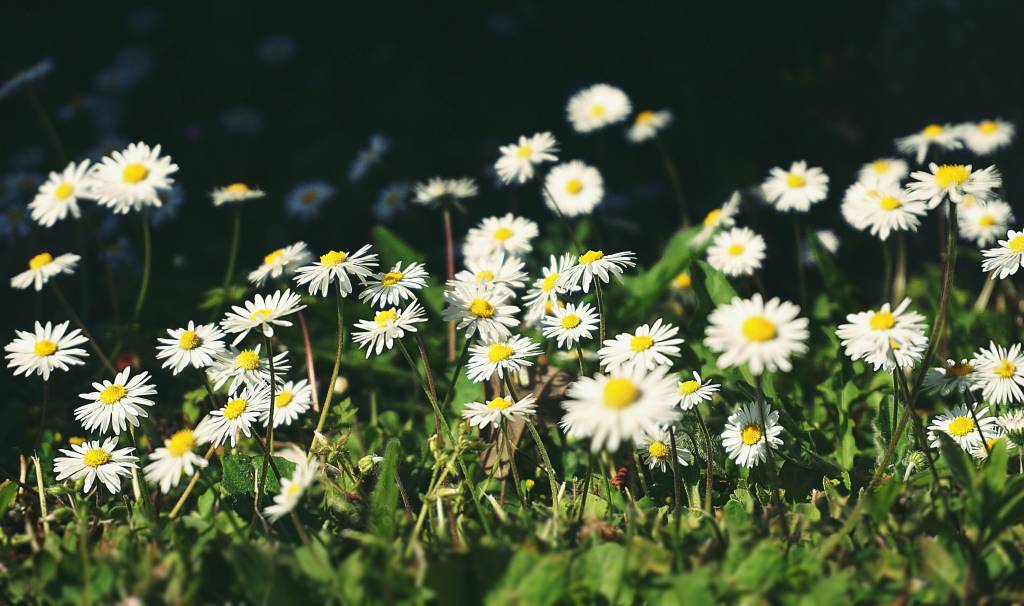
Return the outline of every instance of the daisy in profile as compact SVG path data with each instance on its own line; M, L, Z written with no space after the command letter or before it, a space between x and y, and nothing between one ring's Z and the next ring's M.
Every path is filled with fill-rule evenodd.
M550 254L548 266L544 267L542 271L542 277L535 280L531 288L527 290L523 300L526 305L525 323L533 324L544 317L549 305L556 306L559 296L569 292L568 288L560 279L576 262L576 257L570 253L566 253L558 257Z
M28 206L32 219L44 227L51 227L58 221L64 220L69 214L76 219L80 217L79 199L92 199L87 175L90 163L87 159L77 164L72 161L61 173L50 172L47 181L40 186L37 193Z
M771 169L770 175L761 186L763 194L768 202L780 211L795 210L799 212L807 212L812 205L825 199L828 192L829 177L818 167L808 167L806 161L797 161L792 163L788 170L777 167Z
M93 392L79 394L80 398L85 399L88 403L75 409L74 414L76 420L82 423L84 429L91 432L104 433L111 431L116 435L127 429L129 425L137 428L140 424L139 417L144 418L149 416L145 408L155 405L154 401L148 397L157 395L156 388L150 382L150 374L144 371L131 376L130 365L118 373L113 381L106 380L92 383Z
M514 296L514 289L522 289L525 285L524 279L528 276L523 270L525 263L517 257L505 257L502 253L494 257L484 257L466 260L466 269L457 273L449 286L453 286L455 282L462 283L471 283L488 284L499 290L503 290Z
M927 391L947 396L953 394L962 394L973 386L975 378L975 367L965 358L958 362L952 359L948 359L943 366L930 368L924 378L923 387Z
M236 182L223 187L219 187L213 190L210 194L214 207L218 207L231 204L238 204L250 200L259 199L265 197L265 192L257 188L253 188L246 184L241 182Z
M664 109L658 111L648 110L644 110L637 113L632 124L628 130L626 136L629 141L635 143L640 143L655 138L661 130L665 129L673 121L673 115L669 110Z
M512 335L510 329L518 326L519 320L514 317L519 311L518 306L507 304L510 299L507 293L497 291L492 287L476 284L459 284L453 289L445 291L444 295L447 305L443 313L443 320L457 322L457 330L466 330L466 337L470 338L479 333L481 339L488 341L506 339Z
M423 205L432 205L444 202L456 202L476 196L479 190L473 178L446 178L434 177L425 182L418 183L415 187L413 201Z
M620 279L625 269L635 266L635 254L630 251L626 251L605 255L603 251L597 250L589 250L577 258L578 263L565 272L559 279L563 288L574 291L580 287L584 293L589 292L592 281L599 280L604 283L608 283L613 276Z
M545 338L555 338L560 349L571 349L584 340L592 339L594 331L598 330L599 324L599 318L597 310L587 303L568 303L563 307L553 306L551 314L543 317L542 324L542 333Z
M569 386L566 399L561 405L566 412L559 424L568 435L577 438L589 438L591 451L615 452L624 441L640 441L644 435L657 435L662 427L678 420L682 414L674 407L675 380L667 375L668 367L658 367L649 372L638 366L631 372L619 375L598 374L593 377L581 377Z
M860 218L864 226L871 234L883 241L887 240L890 234L895 231L909 231L916 232L922 218L927 212L927 208L924 202L910 199L904 190L897 185L881 186L876 197L878 203L862 205Z
M244 434L247 438L252 436L252 428L269 405L270 391L269 383L262 383L254 386L250 384L239 391L232 390L225 405L207 414L195 429L195 439L201 444L210 443L218 447L230 441L231 447L235 447L239 433Z
M1012 123L999 119L992 119L975 123L971 122L960 125L957 128L961 137L969 150L976 155L989 155L1011 143L1015 135L1015 128Z
M658 318L653 325L645 324L637 328L634 333L622 333L604 342L604 346L598 352L599 361L608 373L628 373L635 367L650 370L660 365L672 366L672 358L680 355L679 345L685 341L677 336L679 328Z
M997 422L999 426L1008 437L1019 447L1024 443L1024 410L1018 409L1009 410L998 418Z
M950 125L930 124L917 133L896 139L896 147L901 153L914 156L916 164L923 164L929 149L933 145L945 150L953 150L963 148L963 143L959 136L958 130Z
M738 214L740 202L740 195L738 191L734 191L730 197L721 207L711 210L703 219L701 231L694 238L694 243L700 245L707 241L718 230L735 226L735 216Z
M1014 219L1011 206L1000 200L993 200L984 205L974 204L967 206L961 205L960 212L957 217L960 236L966 239L975 241L976 245L980 248L993 243L1004 233L1008 230L1009 225Z
M566 108L567 116L575 131L579 133L589 133L626 119L632 110L631 102L625 93L621 89L605 84L596 84L582 90L571 97Z
M888 303L883 304L879 310L862 312L846 315L847 323L840 325L836 331L847 356L854 360L864 360L871 364L876 371L883 367L887 372L899 368L910 368L921 358L929 339L924 335L925 327L925 317L914 311L908 310L911 300L907 298L894 308Z
M720 388L720 384L715 384L708 380L702 383L700 375L694 370L692 379L688 379L684 381L679 381L677 389L677 402L682 410L687 411L692 409L703 401L711 401L714 395Z
M729 416L722 434L722 444L729 457L742 467L751 468L768 459L769 449L775 450L784 443L780 436L783 428L778 422L779 413L766 404L748 403Z
M198 470L204 468L208 465L208 461L192 451L197 441L193 431L186 428L175 433L165 441L163 446L156 449L149 457L150 462L145 466L144 471L147 482L159 484L162 493L166 494L180 483L182 476L191 476Z
M14 377L23 374L27 377L37 373L46 382L54 369L67 370L73 365L84 365L84 358L88 357L86 350L76 346L83 344L88 340L78 328L68 332L69 322L53 325L48 321L45 326L36 321L33 332L16 330L16 338L4 347L9 368L14 368Z
M466 367L467 376L474 382L480 383L491 379L495 372L499 379L503 379L506 373L510 375L515 375L523 368L532 366L533 362L529 359L535 357L541 353L540 346L527 336L513 336L509 338L482 343L478 342L470 347L470 354Z
M798 317L801 308L793 304L774 298L765 303L759 293L748 299L733 298L730 303L718 306L710 315L704 344L714 352L720 354L717 361L719 367L724 368L747 364L754 375L759 375L764 372L789 371L792 367L790 356L803 354L807 351L808 319Z
M325 180L319 179L314 181L304 182L294 187L287 195L285 204L286 212L290 215L303 221L309 221L318 217L324 204L335 195L336 191L335 187Z
M413 301L404 309L393 308L376 311L373 320L360 320L355 323L353 339L360 348L366 347L366 359L372 354L377 355L393 347L395 341L404 338L407 333L417 332L416 324L425 322L424 309L417 301Z
M135 449L131 447L117 449L117 437L111 437L104 440L88 441L78 445L72 445L70 449L59 449L63 456L54 458L54 471L57 481L85 479L83 494L87 494L97 480L113 495L121 490L121 476L131 476L131 470L137 467L138 458L132 455Z
M987 273L991 272L991 279L1002 279L1015 274L1020 267L1024 266L1024 231L1016 231L1011 229L1007 231L1006 239L1001 239L997 241L998 246L981 251L983 256L982 271Z
M929 163L930 172L916 171L911 174L912 181L907 185L909 199L927 201L929 210L935 208L947 197L953 203L961 203L965 197L969 195L982 203L995 199L994 190L1001 186L1002 180L999 172L994 165L974 172L971 165L955 164L938 165Z
M223 341L225 334L213 323L197 325L191 320L185 328L167 329L170 338L159 338L156 358L164 360L162 367L171 369L173 374L177 375L188 366L198 369L206 368L212 364L215 357L226 349Z
M535 133L532 137L520 136L518 142L500 147L501 156L495 164L495 170L503 183L508 184L515 181L521 184L533 178L536 165L557 160L558 144L553 135L549 132Z
M257 385L270 382L270 364L267 358L260 355L261 344L257 344L254 348L241 350L229 349L217 355L208 371L213 377L215 390L230 381L228 389L234 391L243 385ZM284 376L290 369L287 350L274 356L275 382L282 382Z
M222 329L229 334L238 333L231 345L236 346L252 329L259 329L266 338L274 336L274 326L288 327L292 325L291 321L281 319L305 308L301 303L299 295L287 289L266 296L257 294L253 300L246 301L244 306L233 306L232 311L227 314L221 324Z
M1024 401L1024 392L1020 387L1024 385L1024 358L1020 342L1008 348L990 342L989 348L978 349L970 363L975 369L973 376L973 387L981 389L984 399L993 405L1010 404Z
M28 263L28 269L11 278L10 283L13 288L23 290L33 285L35 291L40 291L45 284L52 278L60 274L67 274L72 275L81 257L77 255L68 253L54 257L50 252L43 252L32 257Z
M869 212L879 205L881 195L877 187L866 185L860 181L851 185L846 191L840 209L845 220L855 229L862 230L868 228L867 216Z
M663 473L671 469L671 437L668 431L662 429L652 434L644 434L638 442L637 447L645 464L652 470L656 469ZM676 447L676 460L679 465L688 466L693 459L693 455L677 442Z
M312 389L307 380L303 379L296 382L288 381L276 388L274 398L274 428L290 425L310 408L312 397ZM263 411L259 421L265 426L269 425L270 408L268 405Z
M765 256L766 244L761 236L748 228L735 227L717 235L708 250L708 263L715 269L723 272L728 276L752 275L755 270L759 269Z
M928 435L930 446L934 448L940 448L938 433L946 433L963 449L969 453L973 451L974 447L981 445L982 433L987 437L996 435L998 426L995 418L987 417L988 407L978 407L965 404L961 404L951 409L947 409L944 413L937 416L928 427ZM974 415L978 417L978 424L975 424Z
M273 523L292 512L300 501L302 496L312 485L315 481L319 466L317 461L306 462L304 455L296 464L294 472L290 478L282 478L280 484L281 490L273 499L273 504L264 508L263 514Z
M604 196L603 178L597 169L578 160L574 160L554 166L545 177L544 196L547 207L555 213L568 217L575 217L592 213L594 209L602 200Z
M503 254L512 257L518 257L523 256L531 252L532 248L531 240L537 236L539 232L537 224L530 220L508 213L500 217L490 217L483 219L479 225L469 230L462 249L463 255L466 259L483 258L488 258Z
M130 144L124 151L113 151L90 169L89 177L91 193L100 205L111 207L115 214L126 214L133 210L138 211L147 206L159 207L162 203L158 192L170 190L174 180L170 176L179 170L169 156L161 156L161 146L150 147L142 142Z
M470 424L483 430L489 426L499 428L504 420L511 423L528 418L535 414L536 408L535 398L531 393L517 401L506 397L498 396L487 402L470 402L465 404L461 413L464 419L468 420Z
M308 285L310 294L314 296L327 296L331 283L336 282L340 296L344 297L352 292L353 287L351 278L355 277L359 279L372 275L378 264L376 253L370 253L371 245L365 245L353 253L343 251L331 250L320 256L319 260L309 265L298 268L294 279L299 286Z
M359 295L359 300L370 305L383 307L400 305L403 300L416 300L416 291L425 287L428 275L422 263L409 263L404 266L400 261L394 265L389 271L372 274L367 277L361 277L361 283L365 288Z
M305 243L301 241L284 247L276 249L265 256L261 265L255 270L249 273L248 280L257 287L262 287L269 278L277 279L283 275L294 273L297 268L308 263L311 259L311 255Z
M882 158L863 165L858 174L858 182L868 187L880 187L899 184L909 173L908 165L905 160L894 158Z

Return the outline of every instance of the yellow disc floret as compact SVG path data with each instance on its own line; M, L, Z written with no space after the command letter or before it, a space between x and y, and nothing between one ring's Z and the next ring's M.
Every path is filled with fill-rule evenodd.
M1001 360L994 371L997 376L1007 379L1013 377L1016 373L1016 366L1013 362L1003 359L1005 360Z
M589 264L602 259L604 255L603 251L588 250L587 252L579 256L578 261L582 264Z
M777 331L774 323L765 317L759 315L755 315L747 318L743 323L741 329L744 336L750 341L761 342L772 340L776 337Z
M96 468L109 462L110 460L110 454L105 450L101 448L94 448L85 453L82 459L83 464L89 467Z
M331 250L320 257L320 264L327 266L336 266L345 261L347 257L347 253Z
M74 186L70 184L65 182L60 184L54 191L54 197L58 200L64 200L71 196L74 192Z
M33 348L36 355L41 357L45 357L53 355L57 351L58 347L56 343L51 340L45 339L41 339L35 343Z
M500 227L494 231L493 236L494 240L503 241L507 240L513 236L514 234L512 230L506 227Z
M122 174L122 178L125 183L135 184L147 178L149 174L149 169L144 165L140 163L130 163L124 167Z
M623 409L635 403L640 396L640 392L636 385L629 379L625 378L612 378L607 381L604 387L603 394L603 402L605 406L611 409L618 410Z
M952 165L942 165L937 168L934 174L934 178L937 185L941 188L946 188L952 186L960 186L970 177L971 173L969 169L964 165L958 164Z
M670 450L668 445L661 441L652 441L648 446L648 455L657 460L662 460L668 457Z
M259 366L260 358L258 354L253 349L247 349L240 352L235 358L235 362L238 367L247 370L254 370Z
M891 312L885 311L880 311L873 314L869 321L869 324L872 329L878 331L891 329L896 324L896 318Z
M974 430L975 426L973 420L967 416L958 416L951 421L948 426L948 430L951 435L955 437L964 437Z
M119 384L112 384L102 390L99 395L99 400L106 405L112 405L118 402L126 396L126 390L124 386Z
M581 180L573 178L569 180L565 183L565 191L569 194L575 195L579 193L583 188L583 184Z
M630 348L635 352L640 352L648 349L653 346L654 342L653 338L647 335L639 335L637 336L633 336L630 341Z
M798 188L802 187L806 184L806 180L804 176L792 173L789 173L786 178L786 183L788 187L793 188Z
M293 401L294 397L294 393L288 390L284 390L275 395L275 407L280 408L286 407Z
M187 429L182 429L171 436L165 443L165 447L172 456L180 457L192 449L196 442L195 436L191 430Z
M760 426L756 424L747 424L742 428L740 433L743 444L749 446L758 443L762 437L762 431Z
M179 338L179 348L185 350L190 350L194 349L200 345L201 339L194 330L185 330Z
M512 402L505 398L501 397L498 397L493 399L487 403L487 408L490 410L503 410L509 408L512 404Z
M374 318L376 325L382 328L386 327L388 323L397 320L398 315L397 310L391 309L389 310L383 310L377 312Z
M223 410L223 415L225 419L232 420L236 419L244 413L248 405L246 398L237 398L228 401Z
M53 256L47 252L43 252L32 257L28 264L29 270L37 270L50 264L53 260Z
M695 392L699 389L701 385L698 381L694 380L690 380L680 383L678 390L681 395L689 395Z
M578 315L574 314L568 314L562 318L560 323L563 328L567 329L571 329L575 328L580 325L581 319Z
M488 355L487 353L488 359L492 362L498 362L503 361L512 356L513 350L510 346L504 343L494 343L489 346Z
M494 314L494 307L488 300L478 298L471 301L469 308L470 313L475 316L481 318L491 318Z

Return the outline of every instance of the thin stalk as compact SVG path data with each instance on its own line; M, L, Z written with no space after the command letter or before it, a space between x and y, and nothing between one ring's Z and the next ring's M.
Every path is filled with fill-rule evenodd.
M139 289L133 309L132 326L136 325L143 309L148 291L150 279L152 260L152 249L151 232L148 215L144 209L141 214L142 229L143 235L143 251L144 255L143 266L143 273Z
M603 346L605 341L606 327L606 318L603 294L600 279L595 276L594 283L599 315L599 339L598 346L599 348Z
M231 284L234 274L240 240L241 228L242 224L241 219L241 206L237 205L234 210L232 225L232 234L227 265L222 285L220 301L214 309L211 319L218 317L226 302L228 294L228 290Z
M582 249L582 247L576 239L575 234L568 220L562 212L554 196L552 196L545 183L542 187L555 212L564 228L569 239L572 243L575 251L578 255Z
M549 480L549 489L551 493L553 514L557 520L558 514L558 491L557 480L548 453L540 435L535 426L528 417L525 421L540 455L545 472ZM518 401L519 397L509 374L506 374L504 378L506 387L514 400Z
M301 521L295 511L293 509L290 513L293 524L302 542L306 546L310 546L311 542L308 534Z
M705 509L708 513L712 513L712 493L713 471L713 464L711 456L712 450L712 439L710 433L701 413L700 414L699 405L693 408L695 414L698 420L703 434L705 438L706 479L705 488ZM674 458L676 453L672 453Z
M265 336L270 375L270 394L268 423L266 437L266 444L259 485L255 497L255 502L258 507L265 489L267 471L273 451L274 429L274 418L276 406L276 382L274 360L274 353L272 347L272 341L269 336Z
M584 356L582 347L580 343L577 343L576 350L578 359L579 369L579 376L582 377L586 375L585 367L584 362Z
M975 312L980 313L986 309L996 284L995 274L993 273L991 277L985 280L985 283L979 295L974 304L973 309Z
M442 211L445 240L446 266L446 277L449 282L454 279L454 251L451 216L450 211L447 207L443 207ZM451 320L448 324L448 358L449 362L455 360L457 335L455 321Z
M311 387L311 392L312 406L315 412L320 410L317 390L314 358L311 345L311 341L307 325L302 310L297 313L303 338L306 358L306 367L308 380Z
M676 167L664 142L659 136L655 135L654 139L658 148L668 177L676 199L680 218L683 228L688 228L690 224L688 213L679 175Z
M674 531L677 535L680 529L681 517L681 481L678 468L677 451L677 443L675 429L673 424L669 429L671 450L670 455L670 462L673 479L673 509Z
M425 344L420 333L416 332L414 336L416 341L418 350L424 369L424 373L426 377L429 389L432 396L437 400L437 394L435 378L428 357Z
M178 514L185 502L197 483L201 472L201 468L197 467L184 491L172 509L169 515L169 519L174 519ZM216 449L216 445L211 444L204 457L208 462L212 457Z
M582 498L577 518L577 522L582 522L584 516L587 499L590 489L590 481L593 474L594 461L593 452L588 449L588 462L585 474Z
M907 268L907 260L906 239L903 232L896 232L895 237L896 252L895 271L893 278L891 303L896 306L904 297L906 290Z
M447 437L449 442L452 441L450 429L445 420L437 402L435 392L431 390L427 383L420 373L416 364L404 342L400 338L397 341L400 350L410 366L411 369L416 376L418 382L431 405L434 413L435 427L435 434L442 445Z
M508 434L506 420L502 419L499 424L499 443L504 442L506 454L508 458L516 492L524 512L527 508L527 503L524 495L520 477L516 463L511 440Z
M455 389L458 378L469 357L469 349L474 337L467 337L460 355L451 377L448 390L441 408L443 412L451 403L454 397Z
M324 400L324 405L320 412L320 416L309 447L307 457L307 462L313 459L313 446L316 440L316 435L323 430L332 401L335 383L339 372L344 340L344 323L343 298L341 294L340 289L336 289L336 310L338 337L336 351L336 355L326 394Z
M91 604L91 565L89 555L89 541L87 509L88 502L86 498L82 498L80 503L79 512L78 527L79 541L78 539L80 557L82 562L82 579L83 583L81 600L84 606Z
M44 488L43 475L42 475L40 458L37 454L33 459L37 491L40 509L40 518L42 522L44 538L48 536L50 529L48 517L48 510Z
M72 321L82 332L83 336L87 338L90 347L100 360L106 369L110 372L116 374L116 370L111 362L82 320L74 310L57 284L55 280L50 280L49 282L56 297L61 304Z
M981 439L981 442L985 450L987 456L991 455L991 449L986 438L983 433L976 409L978 405L977 397L972 390L968 389L967 391L971 400L972 405L970 408L973 421L976 429Z

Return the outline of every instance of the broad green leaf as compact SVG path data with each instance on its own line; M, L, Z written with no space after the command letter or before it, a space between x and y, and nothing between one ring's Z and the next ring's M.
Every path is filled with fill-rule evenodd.
M10 506L17 494L18 485L8 480L4 482L0 488L0 517L2 517Z
M425 255L413 248L391 230L381 225L376 225L372 231L372 239L379 252L382 267L388 267L400 261L405 263L425 261Z
M229 494L240 494L255 495L256 487L256 479L262 471L264 457L260 455L226 455L221 458L223 473L222 485ZM274 456L273 460L279 472L285 477L290 477L294 470L295 464L279 456ZM268 464L265 486L265 494L273 494L279 492L280 486L273 471Z
M370 527L377 535L389 542L395 534L395 514L398 504L398 491L396 481L397 466L400 444L398 438L391 438L385 447L384 458L381 466L376 485L370 499Z

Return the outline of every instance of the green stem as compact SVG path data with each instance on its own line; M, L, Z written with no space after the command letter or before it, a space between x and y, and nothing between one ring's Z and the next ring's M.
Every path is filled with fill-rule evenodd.
M69 303L61 290L55 280L50 280L49 282L56 297L61 304L72 321L82 332L82 333L88 340L90 347L100 360L106 369L111 373L116 374L116 370L110 360L99 345L82 320L74 310Z
M583 350L581 344L577 342L576 350L578 359L579 369L579 377L582 377L586 375Z
M693 409L699 422L703 434L705 438L706 479L705 488L705 510L710 514L712 511L712 493L713 473L712 450L712 439L708 428L699 409L699 405L695 405ZM674 457L676 453L672 453Z
M443 446L445 439L452 442L452 435L449 427L440 409L436 399L436 392L432 390L421 374L416 364L404 342L400 338L397 341L400 350L407 361L416 377L418 382L431 405L434 413L435 421L435 434Z
M596 347L600 348L604 346L606 330L606 323L604 299L600 279L595 276L594 279L595 291L599 314L599 341Z
M270 378L270 399L268 407L269 411L268 424L266 436L266 445L258 489L255 498L257 508L264 493L268 468L273 451L274 427L274 420L276 405L276 382L274 360L274 355L271 337L265 336L265 340L269 364Z
M474 337L467 337L455 368L452 374L445 400L441 406L441 411L446 410L453 400L457 381L459 376L469 357L469 349Z
M318 422L311 441L307 456L307 461L312 460L313 454L313 447L316 441L317 434L322 432L325 425L332 401L334 393L334 388L340 368L344 339L344 322L343 299L340 289L336 289L336 309L337 327L338 335L335 360ZM315 385L312 389L316 389Z
M546 448L538 431L535 426L528 417L525 422L529 430L539 452L545 472L549 480L549 489L551 493L553 515L557 518L559 514L558 505L558 487L557 479ZM518 401L519 397L509 374L505 374L505 384L514 400Z
M669 427L670 443L670 462L673 479L673 509L674 531L677 535L680 529L681 517L681 481L678 468L677 445L675 426L673 425Z
M227 266L224 278L222 284L220 300L214 309L211 319L216 318L224 308L228 298L228 291L232 281L234 274L240 240L241 228L241 205L236 205L234 209L232 225L232 233Z
M582 522L584 516L587 499L590 489L590 481L593 474L594 459L592 451L588 450L588 462L585 474L582 498L579 511L577 517L577 522Z
M503 441L505 446L505 451L507 455L517 495L520 501L522 507L525 513L527 508L527 504L517 466L515 460L512 443L507 430L507 422L503 418L499 424L499 442Z
M542 187L555 210L556 214L564 228L568 238L572 243L575 251L578 255L582 249L582 248L578 241L577 241L573 230L568 220L561 211L555 198L550 193L546 185L542 185Z
M196 466L193 475L181 496L179 498L169 514L169 519L174 519L178 514L185 502L197 483L201 472L202 468ZM216 446L211 445L204 456L205 460L209 461L216 450Z
M149 286L152 261L152 246L150 228L148 216L145 210L142 210L141 216L143 235L143 242L144 258L143 273L132 316L132 326L136 326L144 306Z
M901 302L905 294L906 288L907 263L906 242L905 235L901 232L896 232L895 237L896 250L895 271L893 279L891 304L897 305Z

